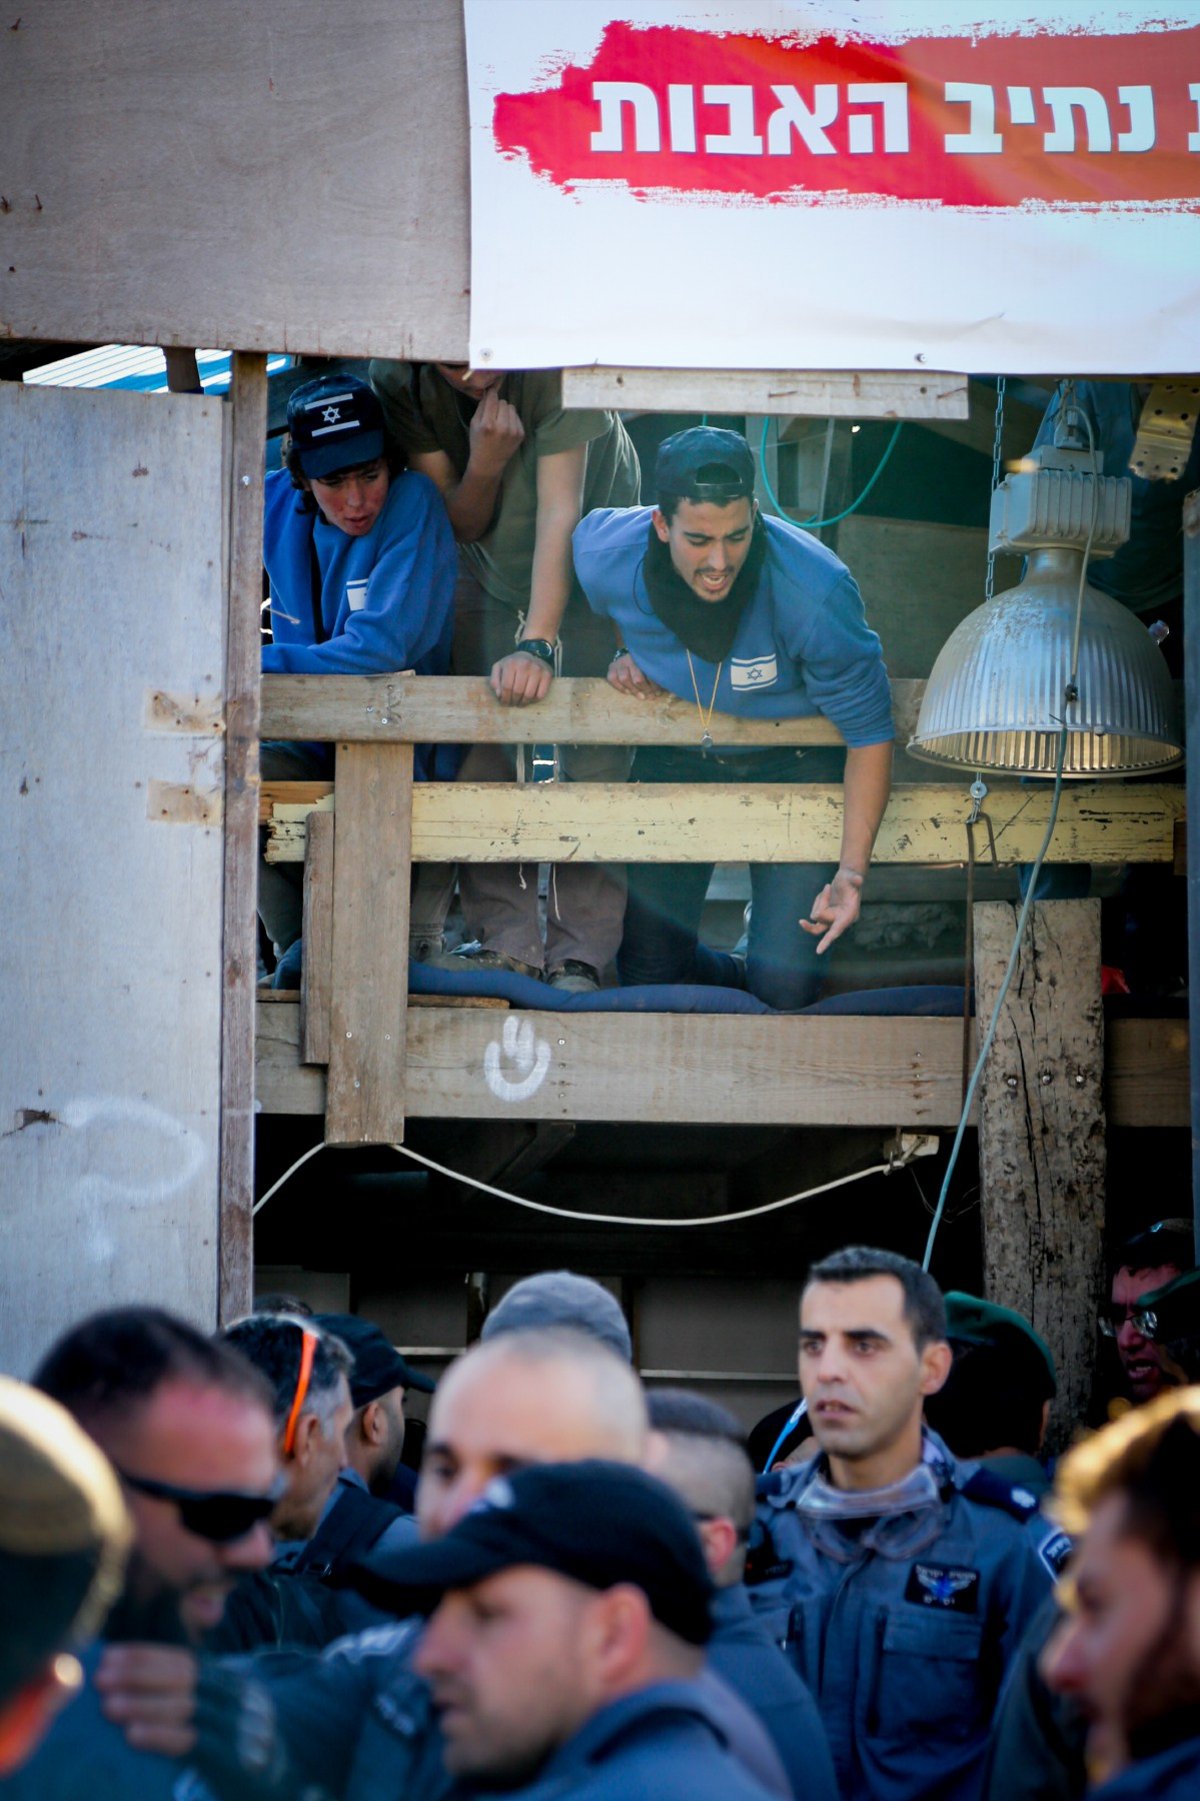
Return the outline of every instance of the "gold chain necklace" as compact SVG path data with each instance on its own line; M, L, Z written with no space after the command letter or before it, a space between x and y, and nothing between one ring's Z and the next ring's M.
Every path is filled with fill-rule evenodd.
M710 728L724 659L718 662L710 700L706 714L701 702L691 651L685 645L685 650L698 713L702 726L701 749L708 753L714 748Z

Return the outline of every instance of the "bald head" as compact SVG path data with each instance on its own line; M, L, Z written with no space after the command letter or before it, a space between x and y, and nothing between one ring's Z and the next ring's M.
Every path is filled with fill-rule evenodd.
M603 1344L576 1331L541 1329L506 1334L467 1352L452 1365L439 1386L432 1405L417 1495L417 1516L424 1537L439 1537L467 1510L493 1476L533 1463L596 1457L641 1465L644 1459L647 1434L646 1404L640 1382L631 1368Z

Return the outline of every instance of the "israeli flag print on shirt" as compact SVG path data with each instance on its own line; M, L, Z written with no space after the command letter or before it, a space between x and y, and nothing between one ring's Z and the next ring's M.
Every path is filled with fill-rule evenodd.
M361 579L346 581L346 600L350 611L360 611L365 605L367 597L368 579Z
M767 655L753 658L730 658L730 681L733 689L742 691L770 687L778 681L778 668L776 655L772 653Z

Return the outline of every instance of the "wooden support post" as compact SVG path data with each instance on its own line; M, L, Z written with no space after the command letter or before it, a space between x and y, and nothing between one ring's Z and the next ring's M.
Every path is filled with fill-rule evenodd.
M330 1049L325 1141L330 1144L388 1144L404 1139L413 746L342 744L337 751Z
M302 924L301 1021L302 1061L311 1064L329 1064L333 917L334 815L316 812L309 818L304 872Z
M219 1312L222 1322L238 1316L252 1306L253 1258L255 1021L256 1017L260 636L262 561L263 447L266 425L266 358L260 354L234 354L231 380L232 424L229 461L229 554L225 680L224 861L219 1254Z
M979 1151L985 1294L1024 1313L1050 1345L1058 1368L1058 1394L1051 1430L1051 1448L1061 1449L1086 1413L1093 1379L1097 1308L1102 1288L1104 1204L1106 1169L1103 1018L1100 989L1100 908L1098 900L1036 903L980 1089ZM986 903L975 907L975 992L980 1031L990 1018L1011 949L1018 909L1009 903Z

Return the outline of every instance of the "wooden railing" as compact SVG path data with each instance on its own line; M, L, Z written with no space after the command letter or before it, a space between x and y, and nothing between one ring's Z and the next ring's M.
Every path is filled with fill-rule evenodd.
M841 829L841 787L826 785L415 784L411 778L414 743L696 744L696 708L670 696L635 701L597 680L561 680L535 709L499 708L482 678L374 677L268 677L263 680L262 736L338 743L336 802L331 784L263 784L261 805L271 861L305 860L304 988L301 1006L260 1006L258 1099L267 1112L325 1112L327 1143L389 1143L403 1137L405 1116L671 1120L925 1126L953 1125L960 1105L961 1028L955 1020L554 1013L501 1017L491 1009L410 1010L406 985L412 861L836 861ZM1185 803L1181 785L1073 783L1064 791L1052 854L1055 861L1172 863ZM1113 1123L1168 1124L1187 1120L1187 1035L1179 1021L1125 1021L1110 1034L1108 1104ZM897 784L874 853L880 863L957 864L966 859L967 780L943 778ZM990 778L987 805L1002 863L1031 861L1044 834L1049 788ZM840 736L825 719L757 721L718 716L721 744L836 745ZM924 683L894 683L898 742L912 734Z

